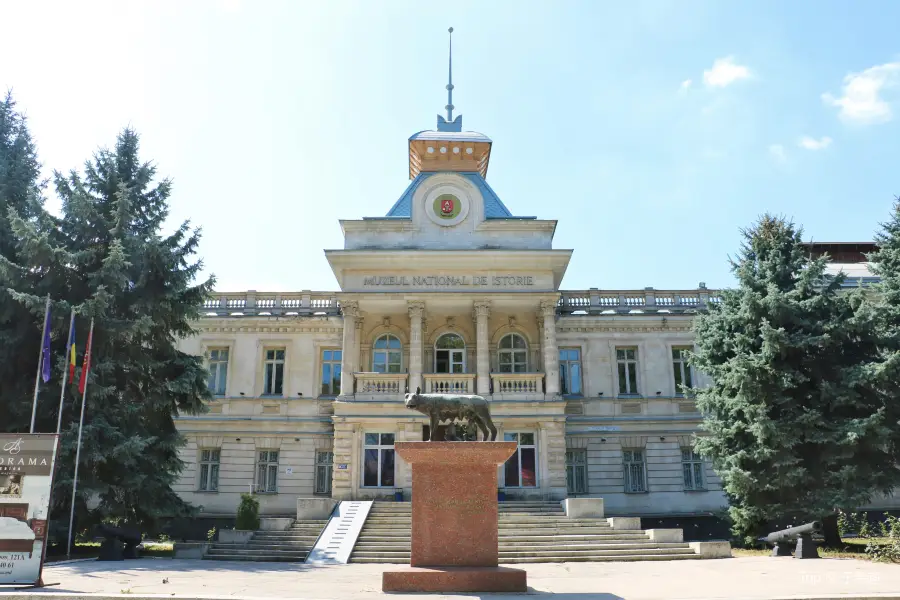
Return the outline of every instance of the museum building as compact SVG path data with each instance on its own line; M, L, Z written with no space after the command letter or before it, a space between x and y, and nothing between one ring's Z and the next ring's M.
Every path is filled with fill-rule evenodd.
M493 142L484 134L462 130L462 116L452 117L452 98L434 130L422 131L409 138L409 185L384 216L341 221L345 247L325 252L341 291L215 293L203 308L197 335L181 342L181 350L206 357L214 399L205 415L177 417L176 424L188 442L180 454L186 466L175 490L205 515L234 515L242 492L258 493L263 515L291 515L299 497L330 496L338 500L411 499L411 471L394 452L395 442L428 439L427 419L403 405L405 392L482 394L488 401L501 439L518 442L518 451L497 473L498 494L508 499L559 499L576 496L604 497L607 515L709 514L727 502L715 473L690 447L701 417L683 388L704 385L706 379L687 364L684 353L692 347L692 320L718 298L702 284L686 290L559 290L573 250L553 248L556 220L514 215L486 181ZM857 278L869 277L855 245L846 254Z

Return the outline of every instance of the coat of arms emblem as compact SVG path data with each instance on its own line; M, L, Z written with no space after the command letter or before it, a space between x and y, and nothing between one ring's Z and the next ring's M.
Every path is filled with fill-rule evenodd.
M441 200L440 208L442 215L450 215L454 212L455 204L453 198L445 198Z

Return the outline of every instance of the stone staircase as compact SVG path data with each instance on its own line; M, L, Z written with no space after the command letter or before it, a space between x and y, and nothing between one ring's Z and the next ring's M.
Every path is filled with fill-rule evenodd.
M204 559L214 560L270 562L303 562L329 520L295 520L289 529L282 531L257 531L246 544L216 542L211 545Z
M686 543L670 543L653 541L645 531L638 529L629 530L613 529L607 519L569 519L558 502L526 501L499 502L499 563L517 563L599 561L683 560L702 558ZM411 503L375 502L363 527L350 558L352 563L410 563L411 516Z

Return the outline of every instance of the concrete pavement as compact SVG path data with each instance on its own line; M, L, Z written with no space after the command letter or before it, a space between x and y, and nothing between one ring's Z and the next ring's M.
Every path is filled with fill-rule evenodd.
M538 564L519 565L528 571L529 596L559 596L561 600L740 600L768 600L788 598L896 598L900 600L900 566L849 559L798 560L791 558L750 557L712 560L683 561ZM61 584L38 591L0 591L5 600L35 600L40 596L70 597L85 593L97 596L201 598L294 598L308 600L382 599L393 595L381 593L381 573L394 565L362 565L314 566L302 564L225 562L192 560L142 559L124 562L78 562L45 566L44 581ZM487 594L447 596L402 594L402 598L490 598ZM496 598L518 598L516 594L501 594Z

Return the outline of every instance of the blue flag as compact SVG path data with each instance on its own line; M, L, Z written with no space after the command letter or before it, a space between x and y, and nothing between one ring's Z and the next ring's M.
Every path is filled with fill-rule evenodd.
M50 305L48 301L44 324L43 337L42 362L42 378L45 383L49 381L51 373L50 342Z

